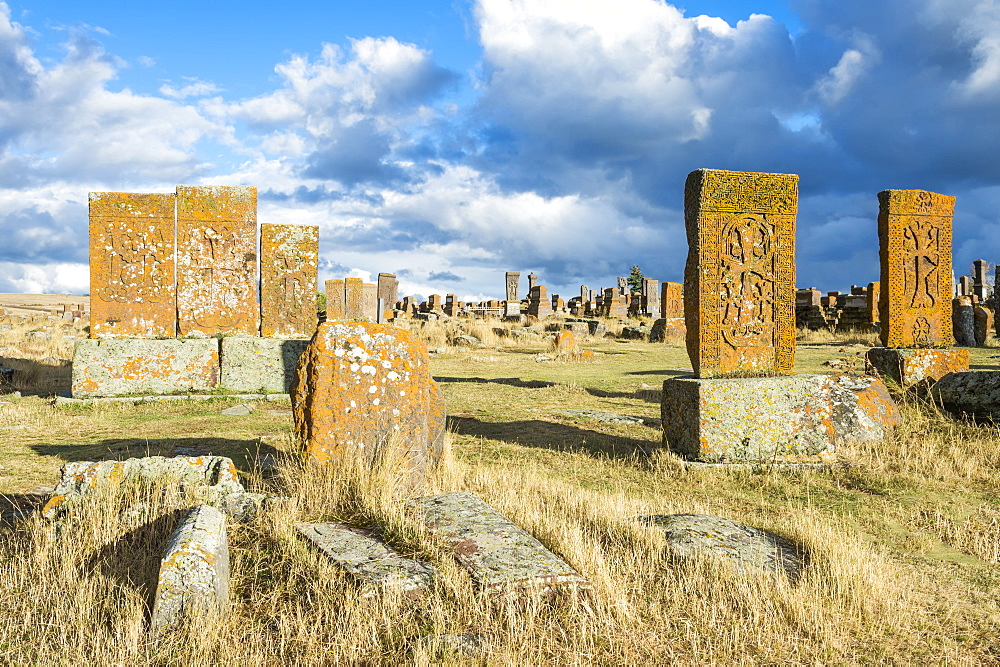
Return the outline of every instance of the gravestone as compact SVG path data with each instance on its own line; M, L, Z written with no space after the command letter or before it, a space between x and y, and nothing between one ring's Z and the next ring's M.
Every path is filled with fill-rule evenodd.
M953 333L957 346L976 347L975 330L975 314L973 308L973 298L969 295L954 297L952 304Z
M739 372L760 373L789 373L794 365L795 335L794 240L798 177L794 175L738 172L703 169L690 173L685 187L685 213L689 250L685 272L684 297L688 352L695 373L704 378Z
M680 283L670 282L664 282L661 287L661 308L660 317L667 319L684 318L683 299L683 287Z
M921 190L887 190L879 193L880 291L879 308L880 336L883 348L873 348L866 356L870 370L897 380L903 386L939 379L944 373L968 370L968 350L941 349L953 344L952 301L953 283L952 260L952 220L955 198ZM902 352L907 348L921 349L919 355Z
M527 309L527 314L538 318L539 320L547 318L553 314L551 301L547 293L547 287L536 285L530 291Z
M365 300L364 291L364 281L360 278L355 278L349 277L345 279L345 295L344 299L345 309L345 319L358 319L364 317L364 304Z
M345 281L342 279L334 279L325 281L326 297L326 320L331 321L340 320L345 318L346 309L345 296Z
M618 295L625 295L629 293L628 278L620 275L617 279L617 285Z
M374 322L377 320L378 302L378 287L376 283L363 283L362 288L362 302L361 307L362 317Z
M660 312L660 304L659 281L648 278L643 278L642 310L644 315L656 317Z
M981 259L973 260L973 279L972 288L973 294L980 303L984 302L988 296L987 276L989 264L986 260Z
M528 276L529 285L528 283L528 289L529 297L531 292L537 284L538 276L537 274L531 273Z
M317 325L316 301L319 230L316 226L261 224L261 337L310 338Z
M256 216L257 188L241 186L177 186L176 194L177 208L177 302L178 334L182 336L214 336L218 334L237 334L259 335L259 316L257 278L257 223Z
M973 286L972 279L968 276L961 276L958 283L957 296L971 296L973 293Z
M393 319L394 313L394 307L398 300L398 280L394 274L386 273L379 273L377 281L378 289L378 299L382 301L383 320Z
M590 296L590 291L587 285L581 285L580 296L580 301L581 305L585 303L589 300Z
M506 272L505 276L506 294L506 301L519 301L518 293L520 272Z
M871 323L879 322L880 282L876 281L868 284L867 289L867 309L868 321Z
M92 192L89 196L91 325L90 338L135 337L174 337L176 322L176 295L174 285L174 218L175 196L171 194Z

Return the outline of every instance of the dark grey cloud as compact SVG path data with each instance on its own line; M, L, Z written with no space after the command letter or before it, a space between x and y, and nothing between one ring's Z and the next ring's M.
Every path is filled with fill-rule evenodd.
M448 271L439 271L437 272L431 272L428 277L429 280L436 281L463 282L464 278L463 277Z

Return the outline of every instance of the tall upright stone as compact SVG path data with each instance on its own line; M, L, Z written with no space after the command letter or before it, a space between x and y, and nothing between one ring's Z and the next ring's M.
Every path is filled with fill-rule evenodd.
M519 284L520 272L506 272L505 276L506 296L506 301L518 301Z
M364 304L365 300L364 291L364 281L360 278L349 277L345 279L344 317L347 319L359 319L364 317Z
M177 186L177 301L178 335L213 336L221 333L258 335L260 320L257 283L257 223L256 216L257 188L242 186Z
M317 324L316 303L319 229L315 226L266 224L261 224L261 335L265 337L296 338L311 338Z
M876 281L868 284L867 289L867 311L868 321L871 323L879 322L880 281Z
M95 338L134 337L174 337L176 322L176 295L174 285L174 220L175 196L171 194L92 192L89 197L91 326L90 337Z
M658 317L660 310L660 294L659 281L654 279L644 278L642 287L643 291L642 298L642 311L644 315Z
M879 313L882 346L892 348L949 346L953 343L951 315L952 303L952 220L955 198L920 190L886 190L878 194L879 205L878 228L881 267Z
M688 175L685 192L685 216L689 248L685 272L684 295L687 347L695 373L704 378L735 373L789 373L793 367L795 346L795 288L794 241L798 175L793 175L700 169Z
M987 276L989 264L986 260L981 259L973 260L973 282L972 286L973 294L977 298L980 303L984 302L988 296L988 291Z
M378 288L377 283L362 283L362 292L361 317L368 319L373 322L377 322L378 300Z
M528 287L529 299L532 291L537 284L538 276L537 274L531 273L528 276Z
M532 289L529 295L529 300L527 308L527 314L535 317L541 320L553 315L551 300L547 293L547 287L536 284Z
M340 320L345 318L346 307L345 298L345 283L344 279L334 279L325 281L326 295L326 320L331 321Z
M665 319L684 318L683 287L680 283L670 282L663 282L661 286L660 317Z
M383 303L383 319L392 319L395 305L398 301L398 281L395 275L390 273L379 273L377 280L377 289L378 293L377 298Z

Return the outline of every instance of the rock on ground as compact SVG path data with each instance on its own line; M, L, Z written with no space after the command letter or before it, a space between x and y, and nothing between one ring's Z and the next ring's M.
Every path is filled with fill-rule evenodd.
M793 583L800 577L805 563L800 551L792 542L767 531L746 526L727 519L708 515L690 514L658 515L638 517L639 521L663 529L673 556L681 559L702 556L721 558L742 573L774 572L786 574Z

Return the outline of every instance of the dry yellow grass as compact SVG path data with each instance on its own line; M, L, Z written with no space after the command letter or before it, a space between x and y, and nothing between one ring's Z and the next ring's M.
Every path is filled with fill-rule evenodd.
M62 459L104 448L107 456L141 455L143 451L111 449L126 438L157 440L149 454L208 435L245 447L260 442L280 460L276 475L263 475L250 461L242 467L250 489L288 495L293 501L249 525L230 525L233 607L228 618L154 644L145 634L155 573L177 500L156 490L123 487L98 494L57 534L38 518L0 529L0 663L27 664L298 664L469 664L988 663L1000 661L1000 577L996 569L1000 538L1000 428L961 423L918 401L903 401L904 424L886 442L845 447L838 453L850 466L828 470L692 469L658 446L659 431L645 424L611 425L559 414L559 408L578 407L652 418L658 416L657 382L689 363L678 346L589 340L582 346L602 352L596 364L535 363L546 341L511 341L500 322L483 322L461 328L442 322L421 327L434 347L449 348L432 361L453 417L449 453L424 492L472 491L525 528L594 582L592 598L516 603L477 589L449 553L402 510L406 494L392 491L390 471L331 470L307 466L296 457L289 416L256 414L236 423L217 414L228 398L203 405L103 405L56 408L37 398L16 399L0 408L0 426L29 426L9 432L0 484L44 464L50 477L56 460L32 455L58 441ZM802 545L810 558L802 579L794 585L780 578L742 575L710 561L680 564L670 559L662 534L633 520L641 514L710 513L776 532ZM377 531L401 553L425 559L441 570L439 584L416 602L391 594L361 600L353 582L306 547L293 533L294 521L343 520ZM420 638L451 633L481 635L484 653L476 659L440 651ZM475 334L489 349L454 348L456 335ZM850 341L833 339L815 343L829 358Z

